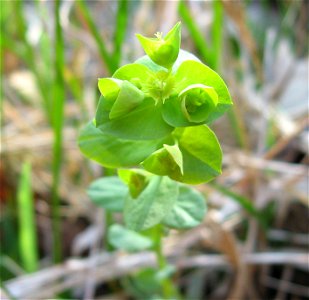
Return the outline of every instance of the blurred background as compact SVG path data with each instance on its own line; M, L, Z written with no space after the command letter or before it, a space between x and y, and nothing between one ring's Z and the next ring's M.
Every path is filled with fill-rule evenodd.
M308 63L308 1L277 0L207 1L57 1L31 1L1 1L1 163L0 167L1 227L0 233L1 251L0 271L2 299L152 299L153 286L143 270L154 265L154 256L146 252L127 254L114 251L106 242L105 230L108 223L119 220L119 216L107 215L89 200L86 190L90 182L96 178L112 174L113 170L106 170L84 158L79 151L76 140L80 128L93 117L98 99L97 78L111 76L120 65L132 62L144 53L134 33L151 36L158 31L165 33L178 21L182 21L182 48L195 54L224 78L236 105L212 125L224 151L223 174L212 183L196 186L207 198L208 210L203 223L195 229L181 232L171 232L164 242L164 250L168 258L176 267L174 279L184 299L309 299L308 276Z

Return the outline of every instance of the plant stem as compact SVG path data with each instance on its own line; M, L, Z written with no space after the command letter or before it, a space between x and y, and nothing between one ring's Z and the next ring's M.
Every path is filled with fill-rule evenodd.
M164 269L168 266L168 264L164 256L162 246L162 237L163 233L162 232L163 230L162 225L158 224L154 229L154 235L153 233L154 241L154 246L153 248L156 254L157 261L160 271ZM164 299L178 299L177 295L178 293L176 288L174 284L170 278L164 278L162 281L162 290Z

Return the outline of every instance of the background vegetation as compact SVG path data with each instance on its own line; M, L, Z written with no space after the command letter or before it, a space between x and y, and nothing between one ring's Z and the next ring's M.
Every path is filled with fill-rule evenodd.
M164 242L167 258L177 268L173 278L185 299L308 299L308 173L306 167L308 156L308 1L252 1L126 1L41 1L30 1L1 1L1 163L0 168L1 190L1 259L0 263L1 291L4 299L46 299L50 298L81 299L151 299L154 286L146 272L156 263L151 252L128 254L114 251L106 242L105 230L107 225L120 219L117 214L111 215L91 203L86 193L89 183L95 178L112 174L113 170L104 169L83 158L77 147L76 141L79 128L92 117L99 97L97 78L109 76L121 65L131 62L144 54L134 34L138 32L149 36L158 31L167 32L178 20L182 21L182 48L195 53L205 63L220 73L228 85L235 105L224 117L215 122L212 126L223 146L224 158L223 174L214 182L196 187L204 194L208 204L208 211L203 223L195 229L171 234Z

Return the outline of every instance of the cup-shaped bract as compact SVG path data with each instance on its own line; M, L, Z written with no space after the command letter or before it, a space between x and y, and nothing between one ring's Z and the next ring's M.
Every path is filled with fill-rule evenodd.
M208 116L213 112L217 105L218 101L218 96L214 88L200 84L194 84L189 86L179 93L179 97L181 100L181 109L184 115L189 122L198 123L205 122Z
M168 69L170 69L176 60L178 56L180 47L181 37L181 24L179 21L166 35L163 39L162 33L157 33L155 38L148 38L141 35L136 33L136 35L140 42L144 50L153 62Z
M183 89L177 96L174 96L166 100L163 106L162 116L167 123L172 126L177 127L182 127L198 125L208 122L209 117L215 110L217 106L218 102L218 95L213 87L211 87L201 84L192 84Z
M135 108L143 101L144 97L144 93L138 89L135 85L125 80L124 81L113 78L104 78L99 80L98 85L101 93L104 97L106 102L106 107L109 111L109 118L114 119L122 116L133 110Z

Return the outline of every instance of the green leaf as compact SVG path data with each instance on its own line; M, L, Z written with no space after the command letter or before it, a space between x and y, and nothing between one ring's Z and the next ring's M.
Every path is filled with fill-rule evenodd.
M120 117L130 112L142 102L144 98L144 94L137 88L132 84L127 81L123 81L120 91L116 100L111 110L109 115L110 119L112 119Z
M194 126L196 123L191 122L188 120L183 112L181 100L178 96L177 96L167 99L163 105L162 114L163 119L170 125L176 127Z
M148 68L151 71L155 72L162 71L166 71L166 68L163 67L158 65L149 58L149 56L145 55L135 61L135 64L139 64L144 66Z
M148 38L141 35L136 33L136 35L140 42L144 50L151 60L157 64L166 68L170 68L177 59L180 47L181 37L181 25L179 21L167 34L163 39L162 37L162 33L157 33L155 38Z
M179 169L175 168L175 164L171 160L161 159L167 157L162 155L160 151L161 149L155 152L142 163L143 167L148 171L158 175L166 175L177 181L190 184L197 184L209 181L221 173L222 152L218 141L215 135L207 125L196 126L183 128L177 128L173 133L174 137L178 140L178 145L182 154L183 166L183 174Z
M105 120L109 120L109 113L111 109L114 102L113 101L109 101L108 98L102 97L104 96L100 96L99 101L96 112L95 119L95 123L96 127L97 127L103 124L107 121Z
M111 101L113 105L113 103L117 96L120 90L121 85L122 81L117 79L111 78L102 78L98 79L98 86L100 93L104 96L106 100Z
M214 71L205 65L199 62L192 60L187 60L182 63L177 70L175 76L177 84L176 89L177 93L179 93L190 85L195 84L201 84L212 87L214 88L218 96L218 103L216 108L209 116L206 121L210 122L222 115L229 107L233 104L228 90L224 82L220 76Z
M178 136L180 149L183 155L184 170L182 175L177 179L182 182L192 184L197 184L209 181L221 173L222 153L220 145L214 132L206 125L201 125L198 126L175 129L175 135Z
M140 88L147 83L150 73L151 75L151 71L148 67L141 64L135 63L131 63L133 64L128 64L121 67L113 74L113 78L115 78L128 81L135 85L136 87Z
M172 69L173 73L175 73L183 62L188 60L193 61L199 62L201 63L200 59L198 58L193 54L189 52L182 49L180 49L178 57L175 63L174 64Z
M155 268L143 268L142 270L134 273L128 282L131 285L126 286L126 290L133 296L133 299L144 299L151 300L160 299L159 295L162 293L162 285L160 281L157 277L158 270Z
M94 125L93 121L90 121L81 131L78 140L78 144L81 151L86 157L93 160L106 167L112 168L129 167L137 165L152 153L162 146L162 141L158 140L136 141L116 138L112 136L105 134Z
M117 249L126 250L124 251L133 252L147 249L151 248L153 243L152 240L134 231L128 229L118 224L114 224L109 228L108 233L108 241L111 245Z
M108 210L114 212L121 212L123 209L125 199L128 194L128 187L116 176L107 177L101 178L92 182L87 190L87 193L90 198L95 204Z
M163 220L163 222L166 226L177 229L185 229L194 227L201 223L205 215L206 211L206 207L205 200L202 194L196 190L187 186L181 185L179 188L179 196L176 202L173 207Z
M103 108L104 113L110 109L109 114L109 119L114 119L125 115L141 104L144 98L144 93L141 91L134 85L128 81L122 81L117 79L111 78L104 78L99 80L98 85L100 91L104 97L104 100L109 103L106 106L107 109ZM98 110L97 113L100 120L100 110Z
M147 186L136 199L129 197L126 199L124 211L124 217L126 226L130 229L137 231L145 230L154 226L160 222L173 206L178 196L178 184L167 177L153 176Z
M127 114L116 119L111 120L110 121L102 109L103 116L100 116L101 124L97 124L98 128L106 134L112 135L116 137L125 139L134 140L150 140L159 139L165 137L174 129L166 123L163 119L161 113L162 108L158 105L155 105L154 99L146 98L141 105L140 105L135 109Z

